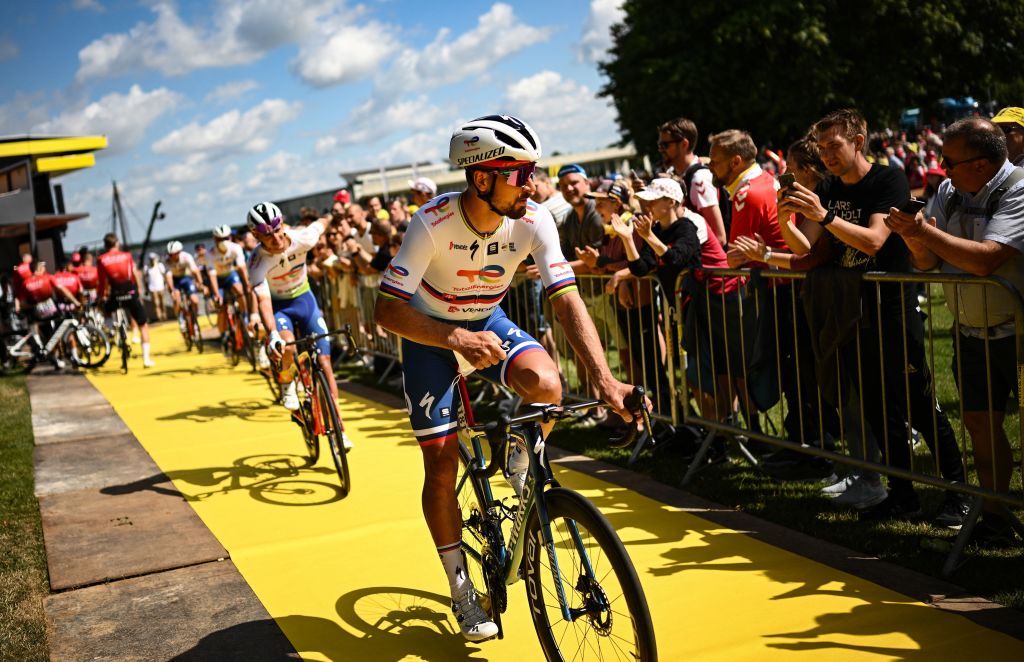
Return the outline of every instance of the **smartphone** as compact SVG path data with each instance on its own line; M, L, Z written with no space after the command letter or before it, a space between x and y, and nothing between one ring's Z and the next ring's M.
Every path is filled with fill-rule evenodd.
M789 172L779 175L778 180L780 189L784 189L792 186L795 182L795 174Z
M897 208L902 212L913 215L916 215L918 211L922 210L926 204L924 200L917 199L917 198L912 197L907 201Z

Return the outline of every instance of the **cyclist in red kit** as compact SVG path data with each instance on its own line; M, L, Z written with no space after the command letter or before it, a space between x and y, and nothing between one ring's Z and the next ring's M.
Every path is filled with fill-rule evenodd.
M98 259L98 286L100 299L104 301L104 312L109 315L119 307L123 308L139 326L142 342L143 366L148 368L154 365L150 357L150 343L148 322L138 292L138 285L133 257L130 253L120 250L120 244L116 234L108 233L104 238L105 251Z

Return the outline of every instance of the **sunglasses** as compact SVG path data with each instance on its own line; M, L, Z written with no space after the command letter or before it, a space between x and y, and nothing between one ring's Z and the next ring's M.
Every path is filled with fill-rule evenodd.
M657 142L657 146L659 149L663 149L669 146L669 145L678 143L682 141L682 139L677 139L673 140L664 141L660 140Z
M977 156L957 161L953 161L949 159L944 155L941 155L939 160L941 165L943 165L947 171L951 170L958 166L968 163L980 160L987 158L983 156Z
M281 227L283 220L282 216L276 216L268 223L258 223L253 226L252 229L255 233L266 236L272 235L274 233Z
M215 237L213 239L215 243L219 243L227 241L231 238L225 237Z
M536 163L529 163L510 169L501 169L489 170L495 174L504 177L509 185L515 187L522 187L533 178L536 167Z

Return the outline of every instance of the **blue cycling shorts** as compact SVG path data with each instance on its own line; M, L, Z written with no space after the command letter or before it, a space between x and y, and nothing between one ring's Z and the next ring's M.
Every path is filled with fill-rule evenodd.
M221 299L225 300L226 291L234 285L241 282L241 279L237 271L233 270L224 276L218 276L217 280L220 293Z
M442 444L456 437L458 421L455 388L459 368L454 353L450 350L421 344L402 338L402 361L405 394L413 432L421 448ZM489 318L472 321L439 320L466 328L471 331L493 331L501 340L507 356L502 362L478 372L484 377L508 387L507 379L511 365L522 356L532 351L545 351L537 341L509 320L500 308L495 308Z
M184 295L189 296L197 294L198 290L193 278L186 274L185 276L175 277L173 281L175 288Z
M312 291L308 290L294 299L270 299L278 331L288 331L297 337L327 333L328 328ZM330 357L330 344L328 338L322 338L315 342L321 354Z

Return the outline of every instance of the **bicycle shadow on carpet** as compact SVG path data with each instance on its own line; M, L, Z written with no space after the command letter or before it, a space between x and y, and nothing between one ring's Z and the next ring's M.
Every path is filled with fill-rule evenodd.
M200 423L224 419L240 419L253 422L266 422L279 423L286 412L274 402L268 398L240 398L223 400L216 403L205 404L195 408L155 418L160 421L167 421L186 420Z
M253 455L237 459L231 465L167 471L129 483L105 487L100 490L102 494L113 495L124 494L146 490L194 502L239 490L247 490L253 499L272 505L299 507L322 505L339 501L345 498L336 484L318 479L324 476L337 474L331 467L309 466L307 457L295 455ZM183 488L185 483L197 489L179 490L171 481Z

